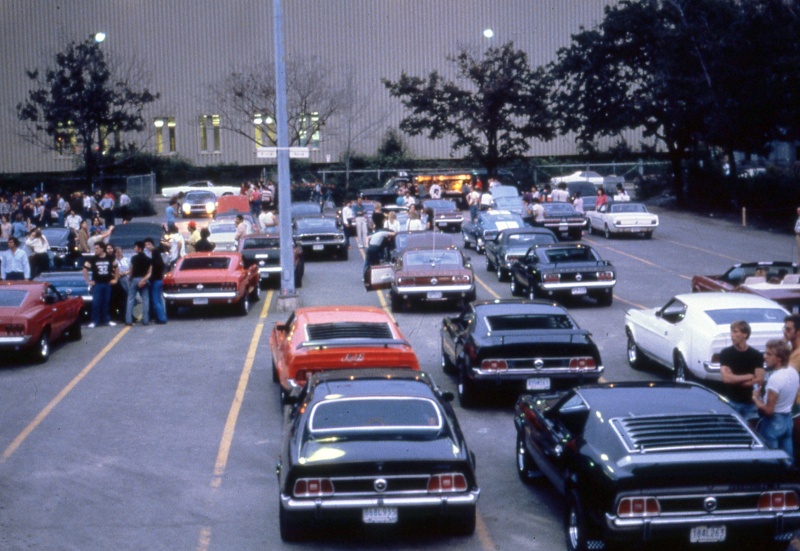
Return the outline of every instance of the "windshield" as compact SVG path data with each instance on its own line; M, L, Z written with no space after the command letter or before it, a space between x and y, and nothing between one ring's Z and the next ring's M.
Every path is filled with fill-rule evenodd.
M309 428L312 433L351 432L405 432L416 433L420 431L439 431L443 425L443 419L437 406L432 400L423 398L379 396L371 397L345 398L326 400L315 405L310 417Z
M572 248L562 248L548 249L544 251L547 262L551 263L564 262L594 261L598 260L595 255L593 250L586 247L576 247Z
M626 204L617 204L611 205L610 212L615 213L644 213L648 212L644 205L635 203L628 203Z
M432 251L413 251L406 253L405 261L405 265L409 267L436 266L436 265L445 266L462 266L460 254L456 251L451 250L439 251Z
M251 249L263 249L267 248L274 249L280 247L280 241L278 237L261 237L257 238L248 238L244 240L243 248L244 250Z
M293 204L291 207L291 213L293 217L312 214L321 214L321 208L319 204L312 203L308 204L301 204Z
M11 289L3 289L0 293L0 307L20 307L28 294L28 291Z
M512 247L523 246L530 246L542 244L556 243L557 241L553 235L547 234L539 234L533 233L531 234L513 234L508 237L508 246Z
M506 331L529 330L554 329L573 329L575 326L567 315L561 314L523 314L516 315L486 316L486 325L490 331Z
M181 270L195 270L216 269L227 270L230 264L231 260L229 257L186 257L183 261L180 267Z
M457 210L454 202L449 200L428 200L424 202L424 208L431 208L435 211L437 210L448 211Z
M296 226L299 231L335 231L337 227L335 219L329 218L310 218L302 219L296 219Z
M198 203L205 202L216 202L216 195L212 192L201 192L191 191L184 197L184 202Z
M738 308L734 309L707 310L706 313L717 325L730 325L733 321L742 320L746 321L751 324L758 323L782 323L786 314L783 310L776 308Z
M577 216L578 214L576 210L570 204L566 203L546 203L543 205L547 215L552 216Z

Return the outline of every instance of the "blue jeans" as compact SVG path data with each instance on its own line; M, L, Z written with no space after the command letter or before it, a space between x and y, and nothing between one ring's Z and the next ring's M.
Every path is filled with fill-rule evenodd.
M132 323L135 300L137 294L141 295L142 305L142 324L146 326L149 322L150 286L149 282L145 282L145 286L139 287L139 283L142 278L132 278L127 295L127 301L125 317L126 324Z
M469 208L470 217L472 222L473 222L477 219L478 211L479 208L477 204L473 205L470 205Z
M110 307L112 288L109 283L95 283L92 287L92 322L96 325L107 325L110 321Z
M788 454L790 458L794 459L793 450L792 434L793 430L793 421L791 413L774 413L770 416L765 416L760 420L759 427L759 432L769 447L773 449L782 449Z
M745 421L753 420L758 418L758 411L754 403L741 403L731 400L730 403L731 407L736 410Z
M153 316L158 323L167 323L167 318L164 300L162 292L163 284L163 280L152 280L150 287L150 300L153 310Z

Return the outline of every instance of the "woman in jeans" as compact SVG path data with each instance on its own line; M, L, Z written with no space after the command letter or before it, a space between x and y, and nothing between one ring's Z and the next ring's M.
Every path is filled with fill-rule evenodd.
M800 385L800 378L796 370L788 366L788 362L790 351L786 343L778 339L774 339L767 342L764 357L767 368L771 369L771 373L765 385L763 396L756 388L753 393L753 401L762 417L759 423L759 432L771 449L782 449L793 459L792 427L793 429L792 410Z

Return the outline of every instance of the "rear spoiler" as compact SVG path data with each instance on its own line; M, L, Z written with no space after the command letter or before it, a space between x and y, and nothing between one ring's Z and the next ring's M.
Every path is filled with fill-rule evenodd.
M338 338L333 339L306 341L301 343L296 347L297 349L306 348L317 348L321 349L326 348L359 347L383 347L387 348L390 346L411 346L407 341L400 339L377 339L355 338Z

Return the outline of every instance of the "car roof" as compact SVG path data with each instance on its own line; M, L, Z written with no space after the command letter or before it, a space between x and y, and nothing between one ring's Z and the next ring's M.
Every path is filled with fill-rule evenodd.
M558 304L544 300L503 299L480 301L474 303L474 307L477 313L485 316L490 315L507 314L511 315L525 313L556 314L563 314L568 313L567 309Z
M769 299L756 295L745 293L735 293L709 292L707 293L688 293L676 295L673 298L677 299L684 303L688 306L705 309L739 309L745 307L778 308L783 309L781 305Z
M519 234L532 234L551 235L555 238L555 234L550 230L546 228L540 227L520 227L518 228L512 228L504 229L500 231L500 235L504 236L508 235Z
M394 323L387 313L382 309L377 307L365 306L338 305L336 306L326 306L304 307L298 308L295 312L295 318L304 317L307 323L331 323L349 321L365 321L384 322L388 320L394 325Z
M714 392L694 383L652 382L637 381L610 383L580 387L576 391L591 409L602 415L605 420L617 417L628 417L634 415L643 415L693 413L729 413L733 411L724 399Z
M318 388L324 386L329 388L329 392L324 395L318 394L319 390L315 391L315 402L324 399L327 394L334 394L340 396L370 396L374 395L389 396L419 396L430 397L432 390L437 387L430 375L425 372L407 369L391 368L366 368L362 369L330 370L317 372L310 377L308 385Z
M456 244L453 236L439 232L429 231L423 232L411 232L406 240L405 249L429 249L434 247L434 245L438 248L455 248Z

